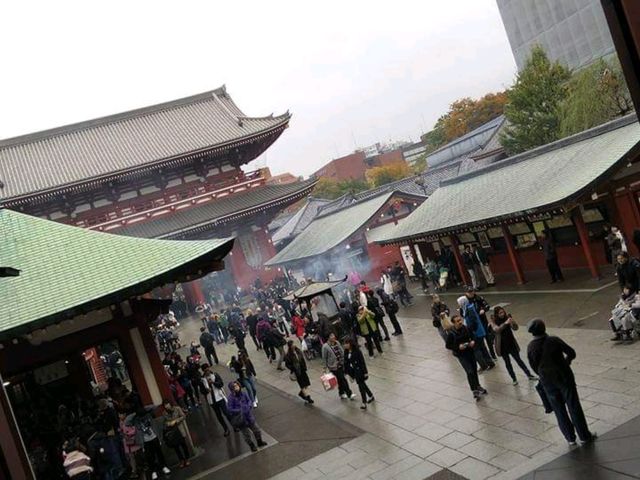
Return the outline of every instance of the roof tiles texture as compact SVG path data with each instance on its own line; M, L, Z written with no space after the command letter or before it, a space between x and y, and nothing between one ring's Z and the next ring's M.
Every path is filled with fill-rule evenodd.
M289 116L253 118L245 117L224 89L219 89L171 102L42 132L0 141L0 179L4 184L4 188L0 189L0 198L8 199L84 181L90 179L136 168L259 134L287 124Z

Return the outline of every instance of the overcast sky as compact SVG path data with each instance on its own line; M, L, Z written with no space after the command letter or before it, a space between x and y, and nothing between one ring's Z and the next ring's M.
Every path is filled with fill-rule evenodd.
M3 66L0 79L0 139L127 110L210 90L224 84L245 114L257 116L289 110L294 114L289 128L258 162L274 171L308 175L333 158L378 141L415 140L430 127L451 101L463 96L475 97L510 85L516 69L495 0L415 1L321 1L165 2L161 1L53 2L23 0L19 2L3 2L0 13L3 20L0 36Z

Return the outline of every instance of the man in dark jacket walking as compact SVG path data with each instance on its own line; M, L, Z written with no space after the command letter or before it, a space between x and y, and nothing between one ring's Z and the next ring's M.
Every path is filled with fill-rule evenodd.
M540 319L533 319L528 326L528 330L534 337L528 347L528 356L529 364L538 375L543 389L556 416L560 429L570 446L576 445L576 432L582 443L592 442L596 437L595 433L590 432L581 406L574 376L570 364L576 357L576 351L559 338L547 335L545 323Z
M474 290L477 290L479 287L478 279L476 273L476 266L478 263L478 261L472 253L469 245L464 246L464 251L462 255L462 259L464 266L468 273L471 280L471 285Z
M558 281L564 281L564 278L558 262L558 258L555 243L548 232L543 232L540 236L540 243L546 264L551 277L551 283L555 283Z
M616 271L619 284L621 289L626 286L630 287L633 293L638 293L640 286L640 261L637 259L629 256L628 252L622 252L617 255L617 264Z
M215 340L212 334L208 332L204 326L200 327L201 334L199 340L200 345L204 348L207 359L209 364L213 364L214 360L217 366L219 362L217 355L214 345Z
M479 267L485 279L488 286L495 286L495 281L493 273L490 267L488 254L482 246L478 244L475 244L473 253L478 262Z

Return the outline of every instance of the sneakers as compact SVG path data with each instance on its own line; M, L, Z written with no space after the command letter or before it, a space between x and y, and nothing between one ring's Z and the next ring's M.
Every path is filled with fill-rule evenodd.
M267 446L267 442L266 442L262 440L260 440L257 445L259 447L263 447Z
M308 395L306 398L307 403L310 404L314 404L314 402L312 398Z
M534 375L529 375L528 378L529 381L534 381L538 380L538 377Z
M353 401L357 398L356 397L355 393L351 393L351 395L349 397L350 400Z
M598 437L597 433L592 431L590 439L583 441L581 439L581 444L584 445L591 443L597 439Z
M488 391L482 387L479 387L478 392L483 395L487 395L488 393Z
M568 446L571 447L577 446L577 442L574 440L575 441L570 441L568 442Z
M367 404L362 404L360 408L362 410L367 410Z
M512 385L515 386L519 385L518 384L518 380L516 379L515 379L512 381Z
M342 399L346 399L348 398L346 394L341 394L340 397Z
M152 472L151 476L151 480L157 480L158 478L158 474L156 472Z
M169 475L171 472L169 468L165 466L165 467L162 468L162 472L166 475Z
M479 401L481 399L481 395L479 391L473 391L473 397L475 401Z
M250 444L249 445L252 452L257 452L258 450L258 449L255 444L252 443Z
M373 403L375 401L375 397L372 396L371 399L370 397L367 403Z
M253 404L253 408L257 408L258 404L257 401L254 401Z

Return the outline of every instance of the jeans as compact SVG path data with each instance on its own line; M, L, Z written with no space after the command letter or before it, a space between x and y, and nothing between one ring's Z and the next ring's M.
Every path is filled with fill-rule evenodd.
M385 340L389 339L389 333L386 325L384 321L384 317L380 315L376 315L375 318L377 324L379 329L378 331L380 332L380 329L384 332L385 336Z
M383 353L380 338L380 334L378 330L369 334L363 336L365 340L368 352L371 358L374 354L373 346L375 342L376 349L379 353Z
M592 439L592 435L589 430L580 402L577 390L575 383L563 385L557 385L546 382L542 382L543 386L558 422L559 427L565 438L569 442L575 442L576 438L576 432L581 441L588 441Z
M482 369L486 369L491 366L495 366L495 364L491 358L487 350L484 337L479 337L476 341L474 352L476 360Z
M532 376L530 371L524 362L521 358L519 352L512 352L514 353L503 354L502 358L503 358L506 368L511 378L515 381L516 377L511 361L510 357L512 357L515 361L525 373L528 378Z
M262 443L261 431L259 427L256 423L244 426L241 428L241 432L246 442L249 446L253 446L254 444L251 434L252 432L257 444Z
M362 400L362 403L365 404L367 403L367 395L370 399L371 398L375 397L367 385L364 379L360 380L362 381L357 381L357 383Z
M223 340L222 335L219 329L217 328L216 328L212 331L209 332L214 336L214 341L218 344L224 343Z
M344 370L341 366L335 370L330 371L336 376L338 384L338 391L339 395L347 394L346 395L351 397L352 393L349 384L345 376Z
M476 360L474 355L468 354L460 354L457 358L459 362L465 371L470 389L474 392L479 390L480 386L477 369L477 365Z
M546 260L546 264L552 280L552 282L560 281L564 280L563 274L560 268L557 257L555 257Z
M257 338L255 330L251 331L250 329L250 335L255 345L257 350L259 350L262 348L261 344Z
M245 389L246 390L251 402L253 403L255 399L254 397L254 393L250 382L246 377L244 378L239 378L238 380Z

